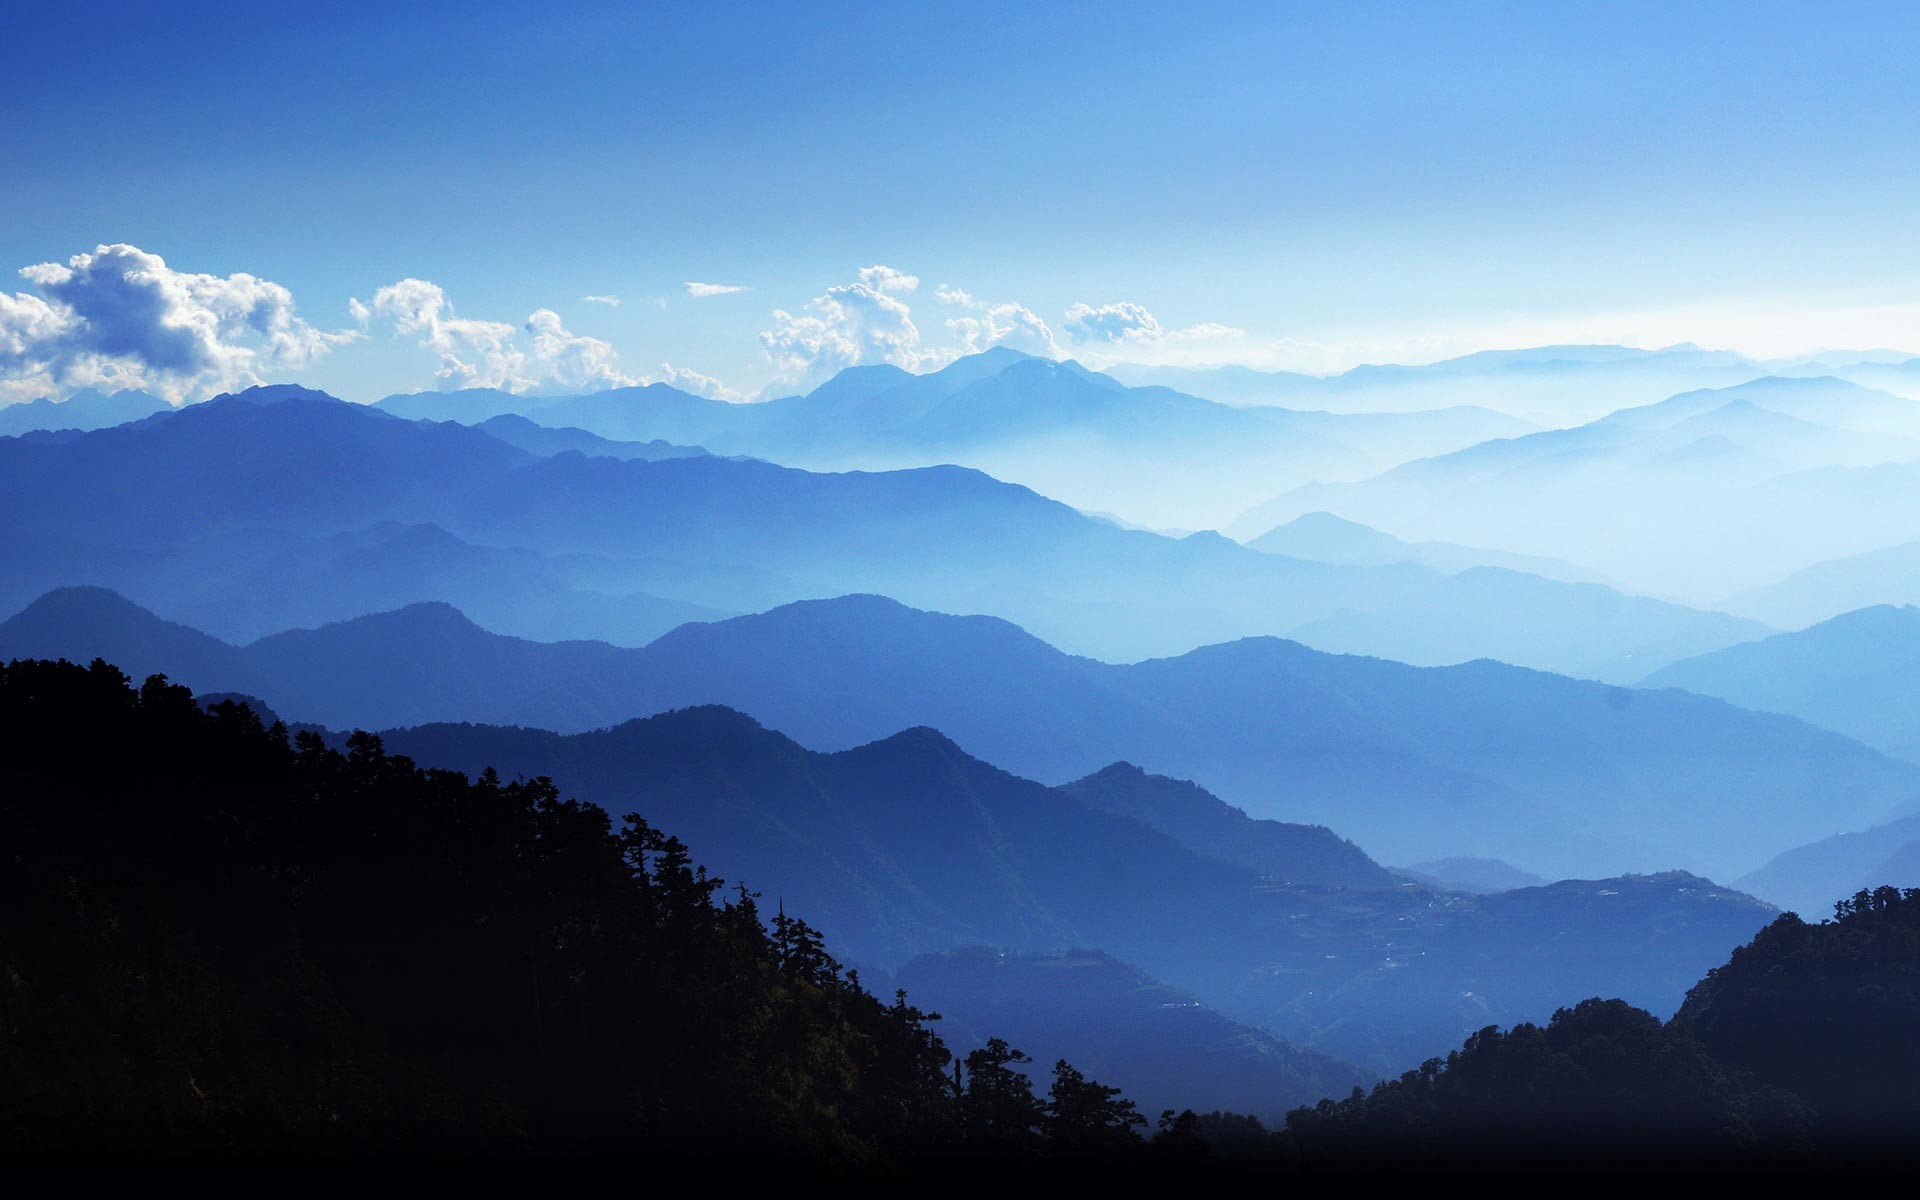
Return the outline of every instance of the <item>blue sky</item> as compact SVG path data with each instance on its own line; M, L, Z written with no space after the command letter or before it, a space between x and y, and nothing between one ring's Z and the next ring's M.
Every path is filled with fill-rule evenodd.
M524 383L548 383L567 353L593 378L660 378L667 362L742 393L798 385L848 354L930 364L967 342L1038 337L1085 360L1237 361L1312 369L1551 340L1695 341L1765 353L1897 341L1919 313L1920 77L1910 63L1920 11L1911 5L757 5L385 5L74 5L9 16L11 84L0 118L0 262L10 271L125 242L188 274L256 276L284 287L304 324L342 339L292 360L250 359L255 375L295 375L357 398L434 385L447 353L486 377L485 354L447 321L509 326ZM418 307L390 304L361 328L348 306L406 278L439 288L439 348ZM535 312L552 312L563 335L548 363L526 347ZM845 291L876 263L919 279L919 287ZM696 299L688 280L746 289ZM940 284L969 293L972 305L937 300Z

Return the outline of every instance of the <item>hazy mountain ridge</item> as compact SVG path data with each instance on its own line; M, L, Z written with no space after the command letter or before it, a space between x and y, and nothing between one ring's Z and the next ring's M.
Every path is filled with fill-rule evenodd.
M1087 509L1111 511L1158 526L1202 527L1216 524L1271 491L1276 481L1363 477L1401 460L1524 431L1526 423L1482 408L1459 406L1437 413L1339 414L1231 407L1162 387L1130 388L1074 362L1041 359L996 347L923 375L870 367L852 368L805 395L744 404L704 399L659 384L558 398L474 393L417 393L385 398L378 406L403 416L474 423L508 412L550 426L573 425L611 439L699 444L721 453L757 456L813 470L897 469L947 463L971 466Z
M1641 687L1675 687L1728 700L1750 709L1785 713L1822 727L1835 730L1892 755L1920 762L1920 697L1913 684L1920 667L1920 608L1881 606L1837 616L1808 628L1673 663L1645 677Z
M1122 761L1199 784L1255 816L1328 827L1388 861L1490 853L1538 871L1591 876L1680 865L1731 876L1846 823L1872 824L1920 791L1920 768L1886 759L1837 735L1688 694L1614 688L1483 662L1441 669L1330 655L1276 639L1251 639L1125 667L1069 656L1001 619L923 613L875 596L808 602L717 623L685 625L639 651L589 643L550 645L489 635L443 604L263 639L244 651L214 644L197 657L220 671L156 660L141 648L163 644L148 613L96 592L56 593L0 627L0 654L125 655L130 670L170 670L201 689L254 693L287 717L347 726L463 719L581 731L692 704L738 707L819 751L854 747L914 726L937 727L974 753L1025 776L1063 785ZM1224 823L1207 852L1233 845L1256 867L1258 849L1230 811L1207 796L1209 819ZM490 686L476 683L477 663L498 674Z
M492 764L506 777L546 775L572 794L681 829L716 872L803 907L854 962L883 966L980 943L1027 953L1096 946L1234 1015L1345 1060L1394 1071L1490 1020L1551 1008L1605 985L1659 1011L1671 1012L1694 977L1763 924L1773 911L1747 897L1683 875L1553 885L1485 897L1440 896L1418 888L1360 890L1261 885L1256 873L1194 854L1159 832L977 761L932 730L913 730L844 753L817 755L731 711L706 707L666 714L601 732L569 736L479 726L431 726L383 734L389 749L428 764L470 771Z
M1244 513L1229 529L1248 538L1308 512L1325 511L1414 540L1442 540L1581 561L1634 590L1672 597L1718 597L1767 582L1821 559L1910 539L1914 505L1893 495L1911 487L1920 404L1831 378L1764 378L1712 393L1687 393L1570 428L1484 443L1452 454L1412 461L1362 482L1316 484L1286 492Z
M1121 1087L1147 1113L1184 1107L1250 1113L1277 1124L1289 1109L1372 1083L1371 1074L1330 1057L1297 1047L1262 1029L1242 1023L1108 955L1095 951L1069 951L1048 955L1010 955L983 947L914 959L893 976L896 982L941 1011L941 1035L958 1047L978 1046L989 1036L1003 1036L1043 1065L1064 1057L1092 1075Z

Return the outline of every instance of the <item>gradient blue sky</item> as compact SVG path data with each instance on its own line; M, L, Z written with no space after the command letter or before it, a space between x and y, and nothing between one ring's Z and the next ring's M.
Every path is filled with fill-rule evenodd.
M1695 341L1763 353L1898 342L1920 312L1920 76L1913 64L1920 6L1863 4L683 5L252 5L21 6L7 18L10 81L0 118L0 263L8 270L126 241L186 272L251 273L290 288L303 318L325 331L353 327L347 304L405 276L438 283L461 317L521 324L537 308L557 312L569 333L606 340L626 369L652 377L668 361L753 393L774 375L757 335L872 263L919 277L907 303L927 350L949 342L936 284L1026 306L1078 357L1240 361L1311 369L1553 340ZM364 340L329 351L299 374L356 399L432 385L435 354L376 320ZM1216 323L1244 336L1077 341L1066 329L1070 305L1141 304L1167 332ZM686 295L690 279L751 289L705 300Z

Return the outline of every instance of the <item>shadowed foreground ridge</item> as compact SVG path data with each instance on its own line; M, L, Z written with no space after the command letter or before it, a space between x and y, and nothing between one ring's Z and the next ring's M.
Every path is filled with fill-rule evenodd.
M226 701L205 708L158 676L136 690L113 666L15 661L0 673L0 927L0 1149L14 1156L84 1153L93 1159L214 1154L608 1156L728 1153L735 1161L885 1173L987 1169L1011 1156L1053 1171L1499 1168L1551 1162L1615 1168L1657 1161L1812 1165L1844 1146L1851 1165L1910 1150L1913 1066L1920 1061L1920 891L1862 893L1822 925L1783 915L1696 988L1671 1024L1617 1000L1588 1000L1538 1025L1483 1029L1455 1053L1349 1099L1296 1110L1274 1135L1246 1116L1166 1112L1153 1136L1129 1100L1061 1061L1050 1072L995 1036L958 1064L904 995L884 1004L835 963L817 932L783 911L766 922L752 896L695 868L686 846L633 817L617 832L602 809L562 798L551 783L423 770L358 733L339 752Z
M131 1153L602 1150L621 1143L861 1162L921 1148L951 1123L943 1047L911 1007L882 1004L841 973L803 922L778 916L770 933L748 895L726 902L680 844L635 820L615 831L603 810L561 799L545 781L509 784L417 769L360 734L341 755L227 704L203 714L186 691L154 678L136 692L113 667L19 662L0 670L0 726L6 730L0 826L13 853L4 868L5 1044L0 1046L0 1143L20 1152L102 1149Z

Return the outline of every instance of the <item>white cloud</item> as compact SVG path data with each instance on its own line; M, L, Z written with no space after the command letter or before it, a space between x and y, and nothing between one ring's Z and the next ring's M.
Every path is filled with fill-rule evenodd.
M948 361L953 357L952 351L921 348L919 330L912 320L909 308L895 293L908 293L918 286L917 278L883 265L860 269L857 282L835 286L808 302L800 315L781 308L773 311L774 327L759 336L763 348L774 368L776 386L805 387L822 382L844 368L869 362L891 362L911 370Z
M883 265L874 265L859 269L857 276L859 283L877 292L909 294L917 290L920 282L918 277Z
M1060 357L1061 352L1053 333L1044 320L1023 305L1012 302L981 306L981 315L948 319L945 326L961 341L962 353L973 354L997 345L1004 345L1030 354L1052 358Z
M1148 344L1160 341L1165 335L1159 321L1143 306L1129 302L1120 302L1096 307L1081 303L1073 304L1065 313L1065 328L1079 341L1092 342Z
M933 293L936 300L942 303L968 308L974 308L978 303L973 296L965 290L943 284L936 287Z
M719 380L690 369L677 367L670 363L662 363L662 376L659 381L683 391L710 399L737 402L745 398L742 394L725 386Z
M515 328L507 323L457 317L441 286L428 281L410 277L378 289L370 306L372 316L389 321L398 334L418 338L422 344L440 354L441 362L435 376L457 387L496 387L522 391L532 383L521 374L526 355L514 346Z
M86 387L139 387L176 401L262 382L262 368L298 369L360 334L355 330L321 331L298 316L290 291L278 284L246 273L223 276L175 271L159 256L130 245L113 244L75 255L65 262L28 265L19 272L39 293L0 294L0 394L16 398Z
M689 295L696 298L706 298L738 293L748 290L745 286L688 281L683 285Z
M352 301L353 311L390 322L395 333L414 338L441 356L436 377L453 387L492 387L516 392L544 388L599 390L641 382L618 368L618 353L607 341L568 332L558 314L548 308L534 311L519 330L508 323L459 317L442 288L433 282L409 277L377 290L371 306ZM523 331L529 336L524 345L518 335Z
M618 354L610 344L597 338L571 334L564 328L558 313L542 308L530 315L524 329L532 335L532 349L526 364L541 384L555 384L568 389L595 390L632 385L640 381L620 371L617 365Z
M1214 341L1226 339L1243 338L1247 335L1243 329L1213 322L1205 322L1170 332L1167 336L1169 340L1196 341Z
M617 309L621 303L620 297L616 295L590 295L582 297L583 302L603 305Z

